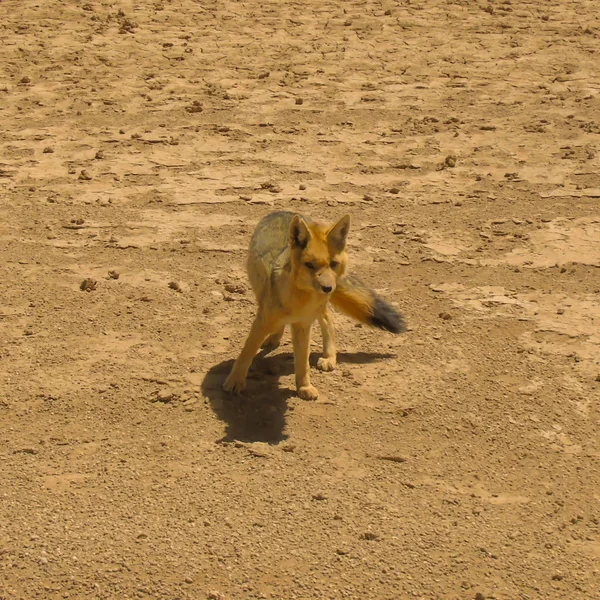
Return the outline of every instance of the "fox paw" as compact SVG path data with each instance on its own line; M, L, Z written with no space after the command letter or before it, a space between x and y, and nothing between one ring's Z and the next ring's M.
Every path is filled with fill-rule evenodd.
M336 366L336 358L328 358L322 357L318 359L317 368L322 371L329 372L334 370Z
M222 386L225 391L237 394L239 394L245 389L246 383L245 378L240 379L232 373L226 378L226 379Z
M298 395L301 399L308 400L314 400L318 398L318 392L317 388L311 385L307 385L305 386L299 387L297 391Z
M274 350L279 347L280 343L280 338L274 338L270 337L265 340L265 341L261 346L261 348L266 352L264 353L268 353Z
M265 340L261 346L267 353L275 349L279 346L284 333L284 328L282 328L270 334Z

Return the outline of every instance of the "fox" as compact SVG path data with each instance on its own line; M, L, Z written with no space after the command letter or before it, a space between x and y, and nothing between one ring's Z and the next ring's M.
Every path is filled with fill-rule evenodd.
M244 345L223 385L224 391L240 394L245 388L248 369L260 348L270 352L279 346L286 326L291 328L297 394L301 399L314 400L318 398L318 389L311 384L309 362L311 331L314 322L318 321L322 332L323 352L316 365L321 372L335 370L337 357L334 326L330 307L332 306L361 323L396 334L406 331L405 317L348 270L348 254L346 248L351 220L348 213L332 225L293 212L277 211L267 215L257 225L250 241L247 259L247 274L258 305L257 312Z

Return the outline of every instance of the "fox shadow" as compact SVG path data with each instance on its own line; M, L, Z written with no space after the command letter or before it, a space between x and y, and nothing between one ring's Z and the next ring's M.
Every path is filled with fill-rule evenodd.
M279 387L279 377L294 374L293 353L287 352L271 355L261 352L255 358L248 374L246 390L239 396L222 391L222 384L235 362L231 359L212 366L206 374L202 382L202 393L209 401L211 407L217 418L226 424L224 436L218 441L225 442L237 441L250 442L264 442L275 444L288 439L285 430L290 398L297 398L295 389ZM367 353L363 352L349 353L340 352L338 356L338 363L364 364L395 357L389 353ZM311 367L315 366L320 353L312 353L310 359Z

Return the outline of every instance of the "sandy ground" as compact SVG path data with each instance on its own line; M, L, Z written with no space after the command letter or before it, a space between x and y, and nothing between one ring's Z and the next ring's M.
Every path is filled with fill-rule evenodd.
M359 2L40 1L3 0L0 14L0 599L11 599L493 599L590 599L600 591L600 95L600 20L596 0L531 2L446 0ZM275 355L256 361L246 398L228 398L219 387L248 330L255 306L244 272L245 250L255 222L277 208L332 220L349 211L354 221L349 243L353 270L405 314L411 329L400 337L363 328L336 314L341 357L336 372L312 374L322 396L314 403L295 398L289 337Z

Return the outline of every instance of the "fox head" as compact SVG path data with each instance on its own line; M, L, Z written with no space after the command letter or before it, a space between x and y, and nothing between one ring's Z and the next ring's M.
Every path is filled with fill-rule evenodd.
M344 274L347 264L346 241L350 224L350 216L346 215L333 225L326 225L310 221L308 223L300 215L295 215L290 223L289 236L289 241L294 282L299 289L310 291L314 290L327 296L335 291L338 278Z

